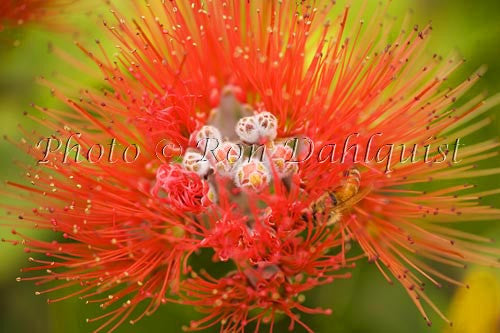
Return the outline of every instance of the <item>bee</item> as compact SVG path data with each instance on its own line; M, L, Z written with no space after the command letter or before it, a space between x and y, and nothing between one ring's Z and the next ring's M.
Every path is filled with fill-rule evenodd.
M311 204L304 214L306 218L310 214L314 221L322 221L326 220L327 225L332 225L339 222L342 216L342 212L351 207L362 198L360 191L361 174L357 168L351 168L345 172L344 177L343 184L332 190L327 192Z

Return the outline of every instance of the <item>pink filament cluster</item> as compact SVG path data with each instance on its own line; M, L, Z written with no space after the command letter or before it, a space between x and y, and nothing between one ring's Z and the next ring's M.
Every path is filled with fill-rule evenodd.
M163 164L158 169L156 175L156 182L152 190L152 194L157 197L163 194L164 198L160 198L166 203L181 211L195 212L200 213L208 204L209 200L206 196L208 192L208 184L200 179L196 173L184 170L180 165Z

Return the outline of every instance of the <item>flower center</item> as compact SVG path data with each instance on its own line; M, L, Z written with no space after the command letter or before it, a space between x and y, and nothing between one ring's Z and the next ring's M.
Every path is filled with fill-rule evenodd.
M213 111L209 122L194 133L190 139L190 147L184 155L182 165L188 171L194 172L208 183L211 189L211 193L215 198L216 178L230 179L233 186L247 192L257 193L265 189L275 176L281 179L289 177L297 170L297 164L289 162L294 152L291 146L287 145L286 139L277 137L278 119L271 113L264 110L257 110L248 105L239 103L229 88L225 88L219 106Z

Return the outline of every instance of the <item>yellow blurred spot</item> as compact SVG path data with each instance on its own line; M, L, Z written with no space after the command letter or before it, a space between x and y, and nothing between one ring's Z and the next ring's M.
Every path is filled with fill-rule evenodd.
M498 276L486 269L476 269L467 275L464 282L471 287L470 289L462 288L458 289L453 298L449 311L449 319L453 322L453 326L445 329L442 333L496 333L500 332L500 280Z

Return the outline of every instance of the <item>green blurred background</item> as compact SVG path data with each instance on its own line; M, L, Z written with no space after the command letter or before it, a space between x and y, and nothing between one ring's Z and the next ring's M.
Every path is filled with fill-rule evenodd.
M477 333L500 332L500 272L494 269L471 267L464 271L449 271L453 275L472 283L469 290L456 289L446 284L440 289L429 287L427 292L442 310L456 322L452 329L427 307L434 325L429 329L410 299L399 284L388 285L373 265L360 262L351 279L338 281L307 294L306 303L313 306L331 307L334 311L332 316L303 316L304 320L317 332L357 332L361 333L382 332L450 332ZM38 75L50 76L57 71L71 73L72 67L62 63L49 50L49 43L82 58L81 54L72 43L75 38L90 46L93 40L102 36L99 13L106 12L106 8L97 8L72 16L69 33L44 31L41 27L29 26L0 33L0 115L1 133L19 139L18 123L28 127L36 126L23 117L23 111L28 109L31 102L46 106L57 104L46 90L35 83L33 78ZM414 10L412 22L424 24L431 20L434 30L428 53L438 52L446 55L456 50L468 61L451 80L459 81L483 64L488 64L489 71L469 95L486 90L491 95L500 91L500 0L398 0L392 7L391 14L402 18L410 7ZM26 256L21 248L0 243L0 332L38 333L89 332L97 327L85 323L85 319L98 313L97 309L78 300L73 300L47 305L44 298L34 296L35 287L27 282L15 283L20 268L27 265ZM167 304L156 313L133 326L125 324L117 332L181 332L181 326L198 316L192 308ZM0 145L0 170L3 179L21 179L22 172L11 161L25 159L25 155L3 140ZM493 124L465 142L475 142L485 138L498 137L500 126L498 107L485 116L493 118ZM477 233L500 239L500 223L482 223L468 228ZM486 190L499 186L499 176L473 181ZM485 203L498 207L499 197L485 198ZM285 332L289 321L285 320L279 323L277 332ZM498 166L499 159L484 162L484 166ZM75 77L83 84L92 84L91 79ZM0 228L0 236L8 237L9 229Z

